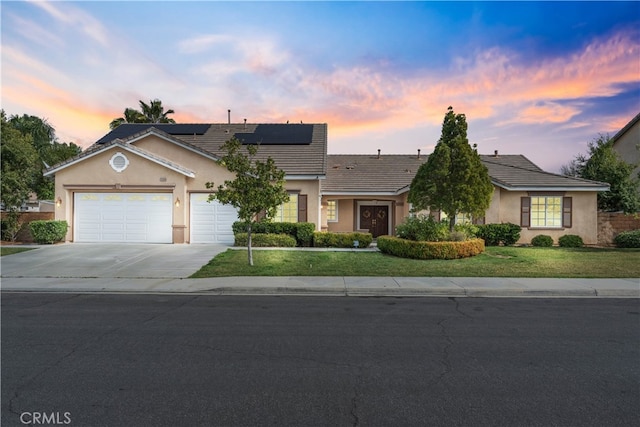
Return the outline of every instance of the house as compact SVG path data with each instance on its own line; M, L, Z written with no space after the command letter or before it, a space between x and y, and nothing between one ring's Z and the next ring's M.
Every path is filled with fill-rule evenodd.
M632 119L617 133L612 137L613 143L613 148L625 162L636 166L632 174L635 177L640 177L640 112Z
M327 155L327 124L124 124L110 132L81 154L49 169L44 175L56 177L56 219L65 220L71 225L65 240L76 242L220 243L233 243L231 225L237 218L234 208L208 199L207 182L221 183L234 176L217 162L221 155L220 146L234 136L245 144L260 143L258 158L272 157L279 168L285 171L286 188L291 200L279 208L275 221L306 221L316 224L316 229L340 232L364 229L372 232L374 236L394 233L394 228L411 212L407 197L411 181L420 165L426 161L426 155L358 155ZM520 242L529 242L536 234L549 234L556 238L563 234L579 234L587 244L597 242L596 193L607 190L609 185L545 172L521 155L495 155L482 157L495 187L493 200L484 218L484 222L513 222L524 226Z

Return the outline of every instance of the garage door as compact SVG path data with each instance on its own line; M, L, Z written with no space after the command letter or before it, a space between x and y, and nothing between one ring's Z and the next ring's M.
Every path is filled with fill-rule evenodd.
M192 194L190 200L190 207L191 243L216 243L233 244L234 240L232 225L238 218L236 209L230 205L224 205L216 201L207 202L208 198L208 194Z
M120 242L143 243L172 243L172 195L165 193L76 193L74 197L74 242Z

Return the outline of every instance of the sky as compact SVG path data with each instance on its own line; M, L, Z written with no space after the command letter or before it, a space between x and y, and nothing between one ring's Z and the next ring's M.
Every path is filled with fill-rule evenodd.
M329 154L375 154L379 148L383 154L430 153L437 143L448 106L467 117L469 143L477 144L480 154L523 154L544 169L555 173L602 134L612 136L640 112L640 2L325 2L105 1L1 1L1 106L8 116L27 114L47 119L61 142L73 142L85 148L109 132L109 123L142 100L160 99L178 123L226 123L230 109L232 122L267 123L327 123Z

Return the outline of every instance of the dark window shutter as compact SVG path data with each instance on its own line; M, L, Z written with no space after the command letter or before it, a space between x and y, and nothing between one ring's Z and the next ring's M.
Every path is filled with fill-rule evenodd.
M562 206L563 211L562 218L562 226L566 228L572 228L572 197L563 197L563 202Z
M266 210L263 210L258 213L256 218L258 222L259 221L264 220L266 217Z
M298 197L298 222L307 222L307 195L299 194Z
M521 197L521 219L520 223L521 227L530 227L530 207L531 201L530 197Z
M440 222L441 220L441 211L439 210L433 212L433 216L435 220L435 221Z
M484 216L477 218L473 218L473 219L472 223L475 225L484 225L486 220Z

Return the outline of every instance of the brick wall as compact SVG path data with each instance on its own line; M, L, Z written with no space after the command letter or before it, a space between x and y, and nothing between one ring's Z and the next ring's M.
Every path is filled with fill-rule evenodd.
M621 212L598 212L598 244L603 246L612 245L614 237L621 232L626 231L640 229L640 213L633 215L626 215Z
M33 238L30 233L28 224L32 221L41 220L55 220L55 212L24 212L20 214L20 219L23 223L21 230L18 233L16 240L18 242L29 243L33 243ZM2 211L1 216L4 220L6 213Z

